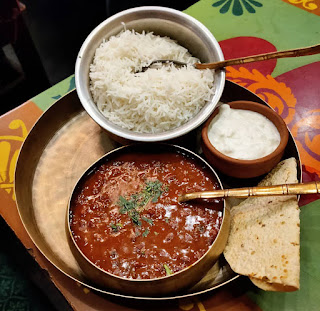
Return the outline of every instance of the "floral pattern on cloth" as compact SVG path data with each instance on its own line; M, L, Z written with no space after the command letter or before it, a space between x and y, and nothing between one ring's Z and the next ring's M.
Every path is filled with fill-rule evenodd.
M13 135L4 135L0 136L0 189L4 190L9 194L11 194L13 200L15 201L15 194L13 189L14 185L14 178L15 168L20 149L12 145L12 142L19 142L22 144L27 135L27 130L25 125L22 120L14 120L10 122L9 127L13 132ZM17 130L21 132L21 133L16 134Z
M295 6L306 11L316 15L320 16L320 0L281 0L287 3Z
M220 0L215 2L211 5L214 7L220 7L219 12L222 14L224 14L230 11L231 11L233 15L238 16L240 16L247 12L250 13L256 13L256 8L259 8L263 6L262 2L261 1L251 0Z

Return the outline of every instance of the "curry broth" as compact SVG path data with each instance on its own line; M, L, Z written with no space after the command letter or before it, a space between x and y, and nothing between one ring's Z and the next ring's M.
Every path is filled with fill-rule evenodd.
M188 267L204 255L217 236L222 220L223 202L217 200L209 202L203 201L188 203L179 203L177 199L179 194L187 192L211 190L220 188L214 174L194 159L180 153L167 152L156 154L131 153L119 156L115 159L101 165L87 176L77 188L71 201L70 220L71 230L75 241L82 252L93 263L108 272L121 277L136 279L149 279L162 277Z

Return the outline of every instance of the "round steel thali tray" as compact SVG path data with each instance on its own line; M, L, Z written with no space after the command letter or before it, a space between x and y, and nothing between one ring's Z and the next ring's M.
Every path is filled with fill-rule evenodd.
M67 235L65 227L65 218L69 197L75 184L82 174L90 165L107 152L117 147L117 143L111 140L107 135L84 111L75 91L72 91L60 99L42 115L30 132L23 145L17 163L15 179L15 188L18 210L25 228L36 246L49 261L64 274L85 286L102 293L129 298L151 300L164 300L190 297L210 291L222 286L236 279L238 275L233 272L223 257L211 268L201 281L188 290L170 296L160 297L140 297L123 295L111 290L99 287L86 279L72 254L67 241ZM262 99L246 89L227 80L221 101L228 102L236 100L247 100L254 101L267 105ZM298 180L301 181L301 164L297 147L291 134L283 158L294 157L298 164ZM221 180L225 187L237 187L248 186L256 183L260 180L239 180L227 177L219 173ZM198 150L195 138L194 149Z

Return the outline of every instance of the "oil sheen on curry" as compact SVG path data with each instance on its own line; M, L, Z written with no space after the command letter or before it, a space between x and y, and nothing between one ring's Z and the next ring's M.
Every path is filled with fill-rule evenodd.
M71 201L70 218L71 230L75 241L82 252L95 265L112 274L120 277L132 279L152 279L166 276L186 268L202 257L207 251L217 236L222 220L223 205L221 201L182 203L178 203L178 195L185 192L210 190L219 188L215 175L196 160L181 153L166 153L152 154L132 153L119 156L99 166L84 179L77 188Z

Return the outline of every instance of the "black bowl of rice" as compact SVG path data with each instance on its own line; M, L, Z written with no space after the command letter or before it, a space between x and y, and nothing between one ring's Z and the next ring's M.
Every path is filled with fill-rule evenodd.
M93 30L82 45L76 61L75 74L76 87L79 98L84 108L91 117L115 139L122 143L137 141L144 142L152 142L173 140L186 134L200 126L211 114L221 97L225 81L225 70L196 70L192 65L197 62L211 62L224 60L220 46L209 30L202 24L192 17L179 11L167 8L150 6L131 9L119 13L107 19ZM186 62L188 66L178 67L171 64L148 69L144 73L140 70L156 59L168 59Z

